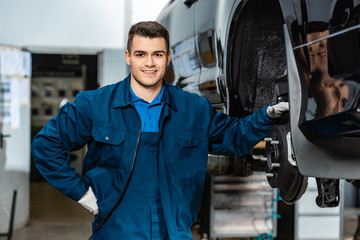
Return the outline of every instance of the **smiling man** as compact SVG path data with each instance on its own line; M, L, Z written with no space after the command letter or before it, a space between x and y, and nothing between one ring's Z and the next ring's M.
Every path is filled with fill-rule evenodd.
M166 67L170 62L169 39L168 31L157 22L141 22L132 26L129 32L126 59L131 68L131 74L124 80L97 90L81 92L76 96L76 102L68 103L61 108L59 112L38 134L33 141L32 150L36 166L47 181L59 190L88 209L96 215L93 222L93 239L122 239L139 240L192 239L191 226L195 220L200 201L206 173L208 152L242 155L246 153L265 136L276 120L288 109L288 105L284 103L262 109L243 119L233 118L217 112L205 98L186 92L175 86L170 85L163 81ZM83 177L79 176L70 164L68 152L82 148L85 144L89 148L84 160Z
M166 66L170 63L171 53L169 50L168 44L164 38L150 38L134 34L131 31L128 42L128 50L126 50L126 62L131 68L131 74L130 83L132 89L137 96L149 102L150 102L161 92L163 78L165 74Z

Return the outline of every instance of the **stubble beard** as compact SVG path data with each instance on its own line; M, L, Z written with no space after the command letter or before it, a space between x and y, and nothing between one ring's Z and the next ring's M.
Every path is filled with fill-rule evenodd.
M137 78L137 76L133 75L134 80L140 85L145 88L149 89L153 88L159 84L161 84L163 80L163 77L165 76L160 76L157 80L157 81L151 84L147 84Z

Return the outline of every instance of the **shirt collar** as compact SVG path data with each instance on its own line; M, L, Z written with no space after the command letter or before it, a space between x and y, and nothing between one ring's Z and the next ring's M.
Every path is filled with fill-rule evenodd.
M161 103L162 101L164 91L164 87L162 86L161 92L155 97L151 103L149 103L143 99L137 96L136 95L133 91L131 87L131 84L129 84L130 86L130 93L132 101L135 102L140 101L153 105Z
M115 86L115 92L113 104L112 103L113 108L124 107L130 105L132 101L130 91L130 80L131 74L129 74L123 81L119 81ZM164 104L168 104L171 108L177 111L175 100L170 92L171 90L170 91L171 86L167 82L163 82L163 86L162 88L163 92L163 96L162 98L164 102Z

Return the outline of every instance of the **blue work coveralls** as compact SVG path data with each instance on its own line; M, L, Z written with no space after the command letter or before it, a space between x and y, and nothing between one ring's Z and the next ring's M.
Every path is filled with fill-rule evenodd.
M49 121L33 140L32 151L37 168L46 180L56 188L77 202L87 191L90 185L98 200L99 212L93 222L93 229L98 226L119 198L129 175L134 156L142 135L140 118L130 97L130 74L125 80L96 90L81 92L77 95L76 100L63 106L55 117ZM205 98L184 91L178 87L164 83L163 107L159 122L159 129L156 152L158 173L158 186L167 232L171 240L192 239L191 227L196 218L202 193L206 173L208 154L210 152L227 154L244 155L257 143L266 136L275 120L269 117L264 107L246 118L232 118L222 113L217 112ZM121 207L122 211L116 211L103 226L93 234L93 239L133 239L126 234L126 222L128 217L139 218L138 213ZM77 150L88 144L88 151L84 160L82 179L71 165L67 151ZM141 228L142 224L140 221L135 227Z

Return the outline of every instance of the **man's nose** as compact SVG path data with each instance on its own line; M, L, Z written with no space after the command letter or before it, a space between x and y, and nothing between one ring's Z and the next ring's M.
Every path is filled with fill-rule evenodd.
M336 84L336 80L332 78L329 78L325 80L325 86L328 87L329 87L333 88Z
M154 61L153 56L149 55L146 59L146 63L145 61L146 66L154 66L155 65Z

